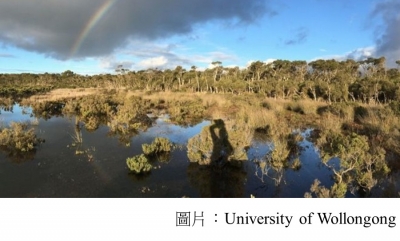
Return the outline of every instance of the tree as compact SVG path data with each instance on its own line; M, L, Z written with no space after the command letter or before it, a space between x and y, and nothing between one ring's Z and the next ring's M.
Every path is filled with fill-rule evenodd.
M70 70L68 70L64 71L61 75L63 77L71 77L75 75L75 73L74 72Z
M331 103L332 87L333 89L332 82L333 78L335 77L339 70L340 69L339 62L333 59L329 60L317 60L310 63L310 65L312 68L312 75L314 75L316 79L321 80L319 87L325 93L329 103Z
M252 62L248 68L249 72L249 74L251 75L251 79L252 81L256 80L259 81L261 79L261 75L264 69L265 63L264 63L260 61L254 61L256 62Z
M123 65L118 65L116 69L115 68L115 72L123 74L125 74L129 72L129 69L127 69L123 68Z
M223 68L222 67L222 62L220 61L215 61L211 63L213 66L214 71L213 73L213 77L214 83L218 80L219 80L220 77L222 73Z
M181 85L182 87L184 83L183 76L183 75L185 71L182 66L177 66L174 71L175 78L178 80L178 84L179 84L178 88L180 91Z
M381 75L381 74L385 74L385 65L386 61L385 57L375 58L369 57L368 59L359 62L361 66L363 69L363 74L364 74L368 77L377 77Z
M197 71L197 67L195 66L191 66L191 71L194 72L197 85L197 91L200 91L200 87L199 78Z

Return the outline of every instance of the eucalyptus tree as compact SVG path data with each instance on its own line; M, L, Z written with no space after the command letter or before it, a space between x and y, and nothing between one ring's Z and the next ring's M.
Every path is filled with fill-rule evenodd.
M333 80L340 68L340 63L333 59L329 60L317 60L310 63L309 64L311 67L311 75L314 75L316 80L318 80L318 85L321 91L324 92L329 103L331 103L332 87L333 89L332 82Z
M371 57L363 61L361 61L361 65L363 69L363 73L366 77L362 81L362 85L361 89L364 96L364 101L365 99L369 103L379 103L379 96L382 92L381 90L382 86L382 82L384 82L387 78L387 72L385 66L386 61L385 57L375 58Z
M123 65L118 65L115 70L115 72L121 74L125 74L129 72L129 69L123 67Z
M176 80L177 78L178 82L178 89L180 90L181 88L184 84L183 74L187 71L181 66L177 66L174 71L174 76Z
M305 77L307 73L308 69L308 65L306 61L298 60L291 62L291 72L293 73L294 77L298 79L300 82L304 82L305 81Z
M169 69L165 69L162 74L162 82L164 86L164 90L169 90L173 89L173 83L175 79L175 74L173 70Z
M256 61L254 62L253 62L249 65L248 70L250 78L252 81L257 80L255 81L260 81L262 74L265 70L265 63L260 61Z
M197 67L193 65L192 67L191 65L191 72L194 74L197 85L197 91L200 91L200 87L199 76L197 71Z
M221 75L223 70L222 63L221 61L214 61L211 63L213 67L213 77L214 83L218 80L220 79Z
M363 70L363 74L368 77L377 77L377 74L380 74L385 73L385 65L386 61L385 57L375 58L370 57L365 60L359 62Z
M296 89L297 91L297 86L293 89L294 82L293 81L293 72L294 68L293 67L291 61L285 60L276 60L266 66L267 67L265 73L267 80L273 87L272 91L274 96L282 96L282 99L295 92L292 90Z

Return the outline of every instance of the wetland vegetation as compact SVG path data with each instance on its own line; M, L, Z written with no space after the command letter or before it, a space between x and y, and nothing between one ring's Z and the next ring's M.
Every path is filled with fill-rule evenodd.
M0 174L2 183L8 183L0 188L0 195L6 197L20 196L157 197L287 197L400 197L400 182L400 72L396 69L385 69L385 58L371 59L358 62L352 61L319 60L312 62L278 60L269 64L254 62L246 69L224 68L221 62L216 62L214 68L201 71L194 66L188 71L179 66L173 70L159 70L155 69L111 75L82 76L69 71L59 74L0 74Z

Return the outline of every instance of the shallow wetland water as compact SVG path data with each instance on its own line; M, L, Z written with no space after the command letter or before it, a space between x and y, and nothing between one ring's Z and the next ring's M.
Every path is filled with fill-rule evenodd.
M315 179L320 180L322 185L329 187L333 185L332 172L320 161L318 152L311 141L309 141L310 129L299 131L303 138L297 142L299 149L297 156L301 164L298 168L274 168L260 165L259 161L271 150L272 145L259 134L254 136L250 148L246 149L247 160L234 165L227 163L222 166L208 166L190 162L187 148L188 140L201 132L202 128L211 124L210 120L204 120L194 125L180 126L171 122L167 114L152 118L151 127L126 136L110 133L110 127L101 123L97 129L89 131L84 127L84 123L76 121L75 116L58 116L36 117L31 107L25 107L15 104L11 110L5 109L1 110L0 119L3 126L13 121L33 123L36 135L45 141L37 146L35 152L24 155L16 155L0 151L0 197L7 197L251 197L304 197ZM126 158L142 153L142 144L151 142L157 137L167 137L175 146L168 156L151 158L153 169L148 173L136 175L130 172L126 164ZM349 193L345 196L352 197L356 195Z

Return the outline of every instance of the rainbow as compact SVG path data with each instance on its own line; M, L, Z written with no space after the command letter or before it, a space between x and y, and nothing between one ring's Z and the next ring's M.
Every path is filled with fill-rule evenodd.
M74 43L69 55L71 59L74 55L75 55L80 48L82 44L91 30L99 21L112 7L118 0L106 0L94 13L89 20L85 25L85 26L81 31L78 37Z

